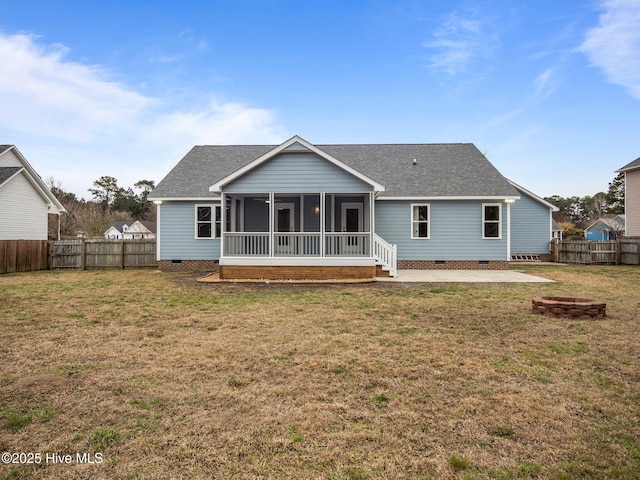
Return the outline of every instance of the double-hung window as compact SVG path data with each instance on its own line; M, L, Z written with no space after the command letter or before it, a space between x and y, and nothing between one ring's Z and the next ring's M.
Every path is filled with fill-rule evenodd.
M208 239L219 238L221 233L221 215L220 206L216 205L195 205L195 239Z
M430 239L430 204L411 204L412 218L412 228L411 239Z
M494 204L483 204L482 219L482 239L500 239L502 234L501 205L499 202Z

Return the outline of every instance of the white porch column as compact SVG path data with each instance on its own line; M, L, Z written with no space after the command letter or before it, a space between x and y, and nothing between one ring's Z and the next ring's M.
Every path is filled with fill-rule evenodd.
M275 197L274 192L269 192L269 256L274 257L275 250L274 247L274 232L275 210Z
M325 193L321 191L320 196L320 238L320 256L323 257L325 256Z
M374 255L374 246L375 224L375 220L374 203L375 199L373 191L369 191L369 238L370 243L369 254L372 258Z
M221 216L220 235L220 257L224 256L224 244L226 220L226 195L223 193L221 193L221 202L220 207L221 211L220 212ZM215 236L215 210L211 212L214 218L212 218L213 222L213 236Z

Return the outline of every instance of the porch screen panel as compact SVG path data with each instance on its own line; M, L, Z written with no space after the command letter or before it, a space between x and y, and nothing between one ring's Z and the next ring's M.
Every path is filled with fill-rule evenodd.
M302 231L307 232L320 232L320 195L304 195L304 210L303 214L304 218L304 223Z

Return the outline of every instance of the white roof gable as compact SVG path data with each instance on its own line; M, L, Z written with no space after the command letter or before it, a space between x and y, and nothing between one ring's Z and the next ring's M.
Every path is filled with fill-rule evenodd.
M14 145L10 145L5 149L0 151L0 157L12 157L7 165L16 166L15 158L19 162L24 169L19 172L25 175L33 187L43 199L49 207L49 213L58 214L66 211L63 206L53 194L41 178L25 158ZM0 187L1 187L8 182L4 182ZM0 162L1 166L4 162Z

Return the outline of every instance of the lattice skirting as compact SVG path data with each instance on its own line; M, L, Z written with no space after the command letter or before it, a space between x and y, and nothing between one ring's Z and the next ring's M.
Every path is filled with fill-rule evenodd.
M159 268L164 271L207 272L213 272L218 270L218 262L211 260L160 260L158 263Z

